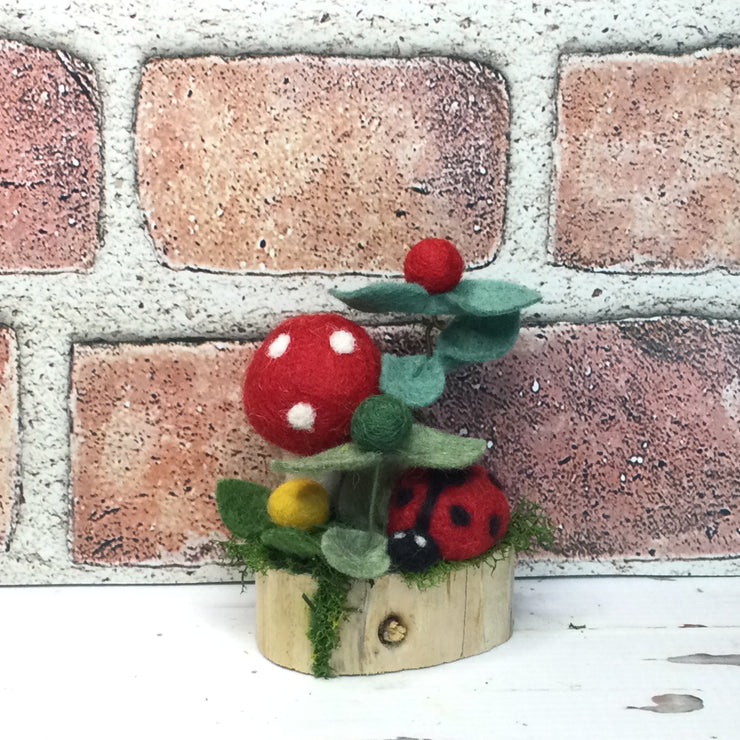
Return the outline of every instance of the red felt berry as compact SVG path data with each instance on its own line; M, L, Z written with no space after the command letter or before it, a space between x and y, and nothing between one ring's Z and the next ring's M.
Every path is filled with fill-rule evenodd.
M335 314L312 314L286 319L270 333L259 347L247 369L243 387L243 403L247 418L257 433L279 447L300 455L310 455L334 446L348 439L353 411L363 399L379 392L380 354L365 330L355 323Z
M453 289L459 282L464 270L464 262L456 247L447 240L430 238L422 240L413 246L407 254L404 263L404 275L407 282L420 284L430 294L442 293Z

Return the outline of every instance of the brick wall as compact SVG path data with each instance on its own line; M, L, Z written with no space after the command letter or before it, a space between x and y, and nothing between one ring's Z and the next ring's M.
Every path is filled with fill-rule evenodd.
M249 430L239 406L239 381L255 344L281 318L298 312L342 309L325 291L332 286L354 287L376 277L397 276L406 247L424 236L446 236L457 243L474 275L513 280L541 291L545 301L527 312L518 345L503 361L460 371L427 417L441 428L490 440L486 463L513 500L523 494L542 502L558 526L558 547L520 564L520 573L740 573L740 87L740 19L730 2L697 7L683 0L658 0L642 8L625 1L484 4L472 2L347 3L337 0L273 3L180 3L174 15L165 4L90 2L12 2L0 12L0 431L0 583L228 580L236 574L218 562L215 541L223 536L212 498L216 478L226 475L269 480L270 449ZM381 325L372 330L386 349L402 350L414 341L411 327Z

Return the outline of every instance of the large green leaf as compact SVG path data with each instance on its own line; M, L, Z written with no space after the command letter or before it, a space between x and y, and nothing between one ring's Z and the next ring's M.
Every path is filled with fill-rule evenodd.
M340 572L355 578L365 579L376 578L385 574L390 566L390 559L386 551L387 541L384 535L361 530L339 527L332 527L325 532L321 540L321 550L328 564Z
M419 407L426 406L434 402L443 392L445 385L445 372L439 358L422 355L396 356L385 353L382 357L382 369L380 379L380 389L385 393L395 396L411 407Z
M219 514L226 527L236 536L246 539L259 534L262 530L271 525L267 512L267 500L270 490L264 486L237 479L221 479L217 482L216 491L216 501Z
M450 308L448 313L478 316L494 316L513 313L540 301L541 297L538 293L528 288L510 282L480 279L474 280L463 280L453 289L443 295Z
M383 312L388 313L434 314L447 313L447 303L438 295L430 295L422 286L415 283L395 282L384 282L367 286L351 291L344 291L335 289L329 290L330 294L342 301L347 305L357 310L373 313Z
M472 438L466 438L443 432L418 424L413 424L411 432L402 449L388 455L386 459L391 459L403 467L462 468L473 464L485 450L486 444L484 440ZM271 467L278 472L285 472L308 475L328 471L360 471L368 469L381 463L384 456L377 452L364 452L353 443L346 443L309 457L286 460L274 460Z
M453 315L494 316L513 313L540 301L542 296L530 289L511 282L482 279L461 280L451 291L430 295L422 286L415 283L390 282L378 283L351 291L330 290L331 294L352 308L366 312L406 313L435 315L442 314Z
M273 460L271 466L276 472L311 475L326 471L345 471L362 470L378 463L382 457L379 452L363 451L353 443L346 443L307 457L282 460Z
M520 327L519 312L483 318L464 316L454 318L436 339L435 355L443 366L448 370L463 364L470 363L484 362L501 357L512 348L516 341Z
M262 532L261 537L263 544L289 554L304 558L314 557L321 553L320 537L303 530L291 527L273 527Z
M440 431L421 425L415 424L412 428L411 434L404 450L399 452L397 458L401 465L405 467L421 467L447 469L464 468L469 466L476 462L486 449L486 441L482 439L461 437Z

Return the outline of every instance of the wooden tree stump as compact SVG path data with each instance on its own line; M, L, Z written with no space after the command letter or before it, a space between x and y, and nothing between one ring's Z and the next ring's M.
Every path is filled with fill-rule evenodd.
M341 624L339 645L332 655L331 666L337 675L374 674L435 665L482 653L508 640L511 634L511 602L515 557L512 551L492 569L490 565L471 566L452 572L443 584L423 590L408 586L399 575L388 575L373 581L356 581L348 594L348 618ZM309 607L303 595L310 599L316 589L316 583L310 576L289 574L283 571L271 571L264 575L256 575L257 642L262 654L276 664L305 673L312 673L312 648L308 639Z

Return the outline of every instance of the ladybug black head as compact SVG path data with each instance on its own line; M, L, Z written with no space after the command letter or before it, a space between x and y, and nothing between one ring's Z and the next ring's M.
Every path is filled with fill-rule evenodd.
M420 572L425 570L440 559L439 547L430 536L415 529L407 529L398 531L392 534L388 541L388 554L394 566L403 571Z

